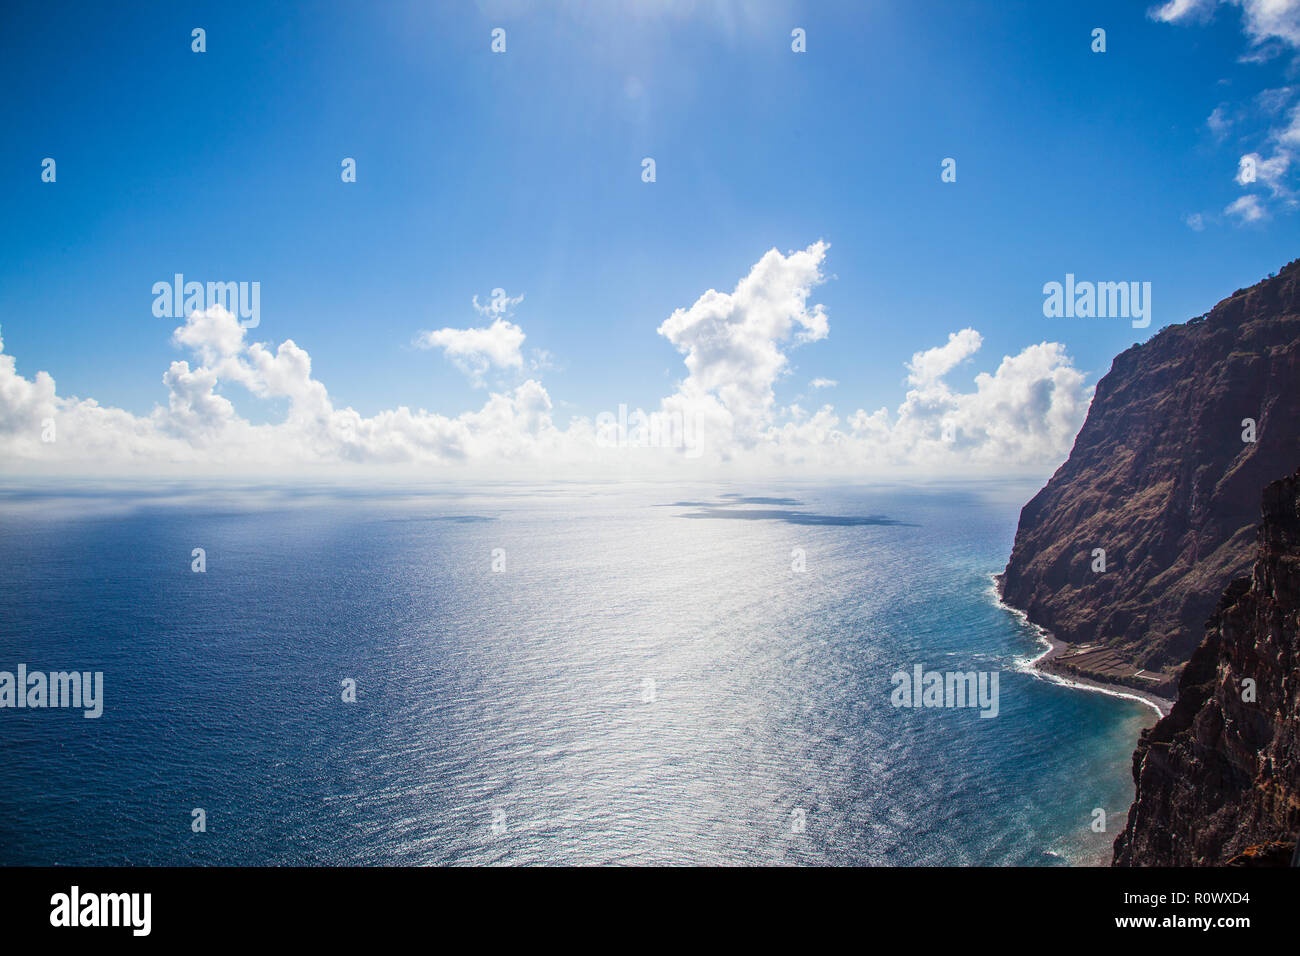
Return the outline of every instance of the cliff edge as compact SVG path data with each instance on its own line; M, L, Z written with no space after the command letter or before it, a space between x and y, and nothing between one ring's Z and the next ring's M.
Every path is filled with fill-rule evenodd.
M1135 798L1124 830L1115 843L1115 865L1283 865L1291 859L1300 825L1300 473L1265 488L1252 574L1228 585L1206 627L1205 636L1182 674L1177 701L1171 713L1142 735L1134 757Z
M1228 583L1249 572L1253 559L1260 490L1300 465L1300 258L1277 274L1220 302L1205 316L1167 328L1120 354L1101 381L1068 460L1023 509L1007 569L998 579L1003 600L1071 646L1048 664L1053 669L1108 683L1127 685L1167 697L1174 695L1180 672L1204 634L1205 622Z

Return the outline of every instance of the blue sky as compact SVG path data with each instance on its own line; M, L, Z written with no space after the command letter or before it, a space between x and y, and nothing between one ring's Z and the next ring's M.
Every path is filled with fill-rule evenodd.
M183 353L169 340L177 321L152 315L152 284L172 277L261 282L260 341L298 343L334 402L368 416L402 405L454 416L529 375L544 382L557 424L624 404L654 407L686 373L680 352L656 328L711 288L729 293L764 254L830 243L812 300L824 306L830 334L788 349L788 372L775 381L777 404L833 402L843 414L902 402L909 358L968 326L981 333L983 348L948 377L955 388L1035 342L1058 341L1092 384L1126 346L1197 314L1300 254L1286 174L1279 194L1234 182L1240 155L1267 147L1294 98L1267 113L1257 107L1260 92L1300 87L1295 48L1276 36L1255 44L1238 5L1162 23L1137 3L644 3L625 4L395 3L90 5L9 2L1 13L0 326L21 377L49 371L59 390L143 415L168 398L160 376ZM438 350L411 347L420 330L484 326L470 302L498 287L523 298L510 317L525 332L524 356L550 355L542 371L494 370L481 389ZM1042 286L1070 272L1083 279L1151 281L1154 322L1140 331L1122 319L1045 319ZM233 385L222 392L254 424L283 415L284 399L255 400ZM1265 218L1247 223L1223 210L1246 192L1259 193ZM341 158L357 159L357 183L340 182ZM942 158L957 159L958 182L940 182ZM57 159L57 182L41 182L41 158ZM506 29L507 52L491 53L490 30ZM1106 53L1090 51L1092 28L1107 29ZM791 52L792 28L807 30L807 53ZM191 28L206 29L207 52L191 52ZM657 181L641 182L641 159L655 158ZM813 396L806 383L819 376L839 383ZM1206 122L1221 105L1228 127Z

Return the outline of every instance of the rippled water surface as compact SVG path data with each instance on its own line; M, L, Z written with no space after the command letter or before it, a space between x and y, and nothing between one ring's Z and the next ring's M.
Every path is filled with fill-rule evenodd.
M1128 761L1137 733L1154 715L1137 703L1052 685L1014 668L1038 650L1034 637L992 599L988 578L1006 563L1019 509L1035 487L990 485L964 490L572 485L413 494L254 492L188 494L9 492L0 502L0 670L103 670L105 713L96 721L69 710L0 710L0 864L650 863L1031 864L1098 860L1116 835L1132 794ZM894 709L890 675L919 663L929 669L999 671L1000 714L987 720L971 709ZM1108 833L1090 831L1094 807L1109 812ZM206 549L207 573L190 571L194 547ZM207 833L191 832L194 807L207 810ZM356 680L358 702L341 701L343 680ZM504 549L505 572L493 572L493 549ZM800 548L808 570L791 571Z

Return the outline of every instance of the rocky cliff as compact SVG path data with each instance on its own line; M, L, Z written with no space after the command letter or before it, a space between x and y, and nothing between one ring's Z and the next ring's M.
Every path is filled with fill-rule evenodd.
M1265 488L1252 575L1230 583L1207 624L1204 638L1182 674L1177 701L1171 713L1143 734L1133 758L1136 795L1125 828L1115 843L1115 865L1264 865L1289 861L1300 826L1300 471Z
M1300 463L1300 259L1276 275L1221 301L1208 315L1163 330L1119 355L1101 381L1069 459L1022 511L1011 557L1000 582L1004 600L1072 646L1053 666L1104 681L1121 683L1172 696L1181 669L1203 637L1205 622L1227 583L1250 570L1260 491L1267 483L1291 473Z

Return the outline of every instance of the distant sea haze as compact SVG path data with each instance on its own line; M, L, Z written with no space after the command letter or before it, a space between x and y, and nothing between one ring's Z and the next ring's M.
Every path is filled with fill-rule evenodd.
M1133 796L1128 763L1137 731L1154 716L1139 703L1051 684L1025 670L1040 645L1030 629L996 603L988 579L1006 563L1019 507L1033 489L1000 483L953 488L578 486L339 495L265 489L205 506L204 496L107 490L64 497L53 491L7 496L0 507L0 669L103 674L102 716L86 721L75 708L0 708L6 755L0 763L0 864L1048 864L1103 862ZM898 705L893 676L974 675L974 705Z

